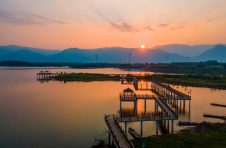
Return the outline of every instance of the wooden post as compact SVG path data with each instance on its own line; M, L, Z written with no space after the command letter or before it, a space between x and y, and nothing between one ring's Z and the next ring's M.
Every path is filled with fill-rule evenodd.
M111 135L109 130L108 135L108 143L110 146L111 142Z
M140 121L140 131L141 129L140 133L142 137L143 135L143 121Z
M190 109L191 111L191 100L189 100L189 119L190 117L191 113Z
M144 104L144 112L146 115L146 99L145 97Z
M183 101L183 113L185 113L186 107L186 103L184 99Z
M137 115L137 100L135 100L134 103L135 114Z
M158 105L156 101L155 102L155 115L158 111Z
M127 137L127 122L125 122L125 133Z
M172 130L171 132L173 135L174 131L174 120L172 120L172 125L171 130Z
M180 113L182 109L181 110L182 104L182 100L180 100Z
M158 121L156 121L156 135L158 135L158 127L159 129Z
M120 98L120 114L121 114L121 110L122 104L121 103L122 103Z
M169 132L169 124L170 124L168 119L167 122L167 129Z

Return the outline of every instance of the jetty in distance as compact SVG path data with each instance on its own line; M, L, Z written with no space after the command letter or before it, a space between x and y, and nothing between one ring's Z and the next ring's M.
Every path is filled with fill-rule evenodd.
M133 148L133 145L129 139L128 132L130 133L132 137L139 138L143 137L143 122L148 121L152 121L156 122L156 136L160 130L162 134L167 133L174 133L174 120L178 119L179 112L179 108L182 107L185 112L186 101L189 103L189 115L190 113L190 109L191 93L186 94L179 91L154 79L139 80L139 78L129 76L127 79L124 75L121 80L121 84L131 84L135 90L150 90L154 94L138 94L130 88L124 89L119 95L119 114L105 115L105 121L107 126L109 130L108 140L109 144L111 144L119 148ZM123 113L122 108L122 104L127 102L132 102L134 107L132 113L128 114ZM132 122L140 122L140 133L131 128L128 128L128 123ZM147 112L147 100L153 100L155 105L154 112ZM144 100L144 111L141 115L137 111L138 106L137 104L138 100ZM120 122L124 124L124 127L120 126Z
M56 76L57 76L57 73L53 73L48 71L39 71L41 72L37 73L37 80L41 81L44 80L42 81L47 80L47 81L50 80Z

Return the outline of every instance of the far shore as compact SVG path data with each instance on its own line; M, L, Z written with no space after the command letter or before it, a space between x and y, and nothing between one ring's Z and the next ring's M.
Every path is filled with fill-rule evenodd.
M59 68L64 67L68 67L78 69L85 69L106 68L117 68L130 71L142 71L158 73L162 73L181 74L196 74L203 75L207 74L212 75L226 75L226 63L219 63L216 61L196 62L166 63L134 63L130 64L126 63L51 63L45 62L47 63L32 62L12 61L0 61L0 66L9 67L55 67Z

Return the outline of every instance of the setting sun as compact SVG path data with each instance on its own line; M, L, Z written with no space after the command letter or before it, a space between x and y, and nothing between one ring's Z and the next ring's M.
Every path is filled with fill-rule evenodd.
M146 48L144 44L142 44L141 47L141 49L145 49Z

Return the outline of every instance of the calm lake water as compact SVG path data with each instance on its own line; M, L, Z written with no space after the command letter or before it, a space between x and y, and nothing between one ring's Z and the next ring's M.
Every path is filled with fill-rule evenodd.
M0 147L66 147L68 148L73 147L84 148L89 147L94 143L95 139L106 138L106 128L103 115L117 113L119 110L119 92L128 87L134 88L128 85L121 85L120 82L74 82L66 83L54 81L51 81L47 83L41 83L36 80L36 73L42 70L48 70L52 72L58 72L62 71L71 72L113 73L127 73L129 72L117 69L42 69L38 68L29 69L25 68L21 69L4 68L0 68ZM179 120L187 121L190 120L199 122L203 120L213 122L218 121L222 122L223 121L203 118L203 113L226 115L226 109L209 106L211 102L218 103L222 103L226 104L226 91L222 90L217 90L205 88L189 87L174 87L184 92L186 92L191 89L192 91L191 112L189 116L188 111L188 107L186 107L186 114L180 116ZM155 134L155 122L144 122L144 136ZM142 112L143 106L143 101L138 102L138 112ZM139 128L139 123L133 123L129 125L135 128ZM153 103L148 101L148 109L152 109ZM175 121L175 130L178 131L180 129ZM124 105L124 107L129 109L130 105Z

